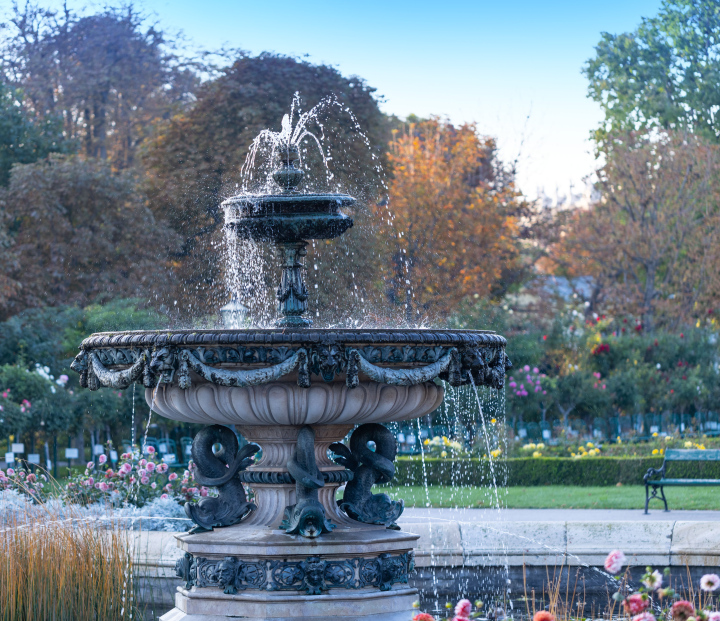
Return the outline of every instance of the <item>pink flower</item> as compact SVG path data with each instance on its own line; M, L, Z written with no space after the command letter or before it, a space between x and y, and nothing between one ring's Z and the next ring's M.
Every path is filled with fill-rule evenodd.
M169 498L168 494L164 493L160 496L161 499L166 500Z
M141 479L141 483L144 485L147 485L149 482L149 478L145 476L144 475Z
M539 369L536 367L533 368L533 373L537 374L539 373Z
M100 489L100 483L95 483L94 486L96 489Z
M106 463L107 459L107 457L105 454L101 454L98 459L98 463L102 465L102 464Z
M695 615L695 610L693 604L685 600L681 600L674 603L670 611L670 615L674 621L687 621L688 618Z
M86 467L89 469L93 469L95 467L95 463L93 461L89 461L91 462L88 462Z
M131 464L127 463L122 464L118 471L119 474L124 475L128 474L132 469L132 468Z
M108 469L105 474L106 479L107 478L111 478L115 474L112 469Z
M472 605L470 601L466 599L462 599L457 602L454 611L456 616L460 617L465 618L469 617L472 609Z
M138 465L143 468L147 465L147 460L143 458L144 459L139 460Z
M626 558L623 552L619 550L613 550L608 556L605 561L604 566L609 573L616 574L621 570L626 561Z
M161 473L162 474L168 471L168 464L164 463L162 463L157 466L157 472Z
M126 460L130 459L132 457L131 453L124 453L121 455L121 459Z
M142 469L139 469L138 473L140 477L145 477L147 474L147 470L144 468L140 468Z
M151 486L152 489L156 489L157 485L156 482L152 482L150 486Z
M35 474L34 473L30 473L27 477L27 481L30 483L32 483L36 482L37 479Z
M530 369L529 365L525 365L523 369L525 372L529 372L530 370Z
M89 477L87 480L87 485L89 486L93 486L95 481L93 477Z
M151 462L148 462L146 468L147 472L152 473L155 469L155 463Z
M656 617L651 613L647 611L633 617L631 621L656 621Z
M146 450L149 454L151 454L155 453L155 448L152 446L148 446L147 445Z
M414 615L412 619L412 621L435 621L435 618L431 615L427 613L419 613L415 615Z
M452 621L469 621L469 619L465 617L460 617L456 615L452 619Z
M633 593L626 598L623 603L627 612L632 615L637 615L643 612L650 604L649 600L639 593Z
M208 488L204 487L201 487L200 491L200 495L203 497L207 497L208 495Z
M702 590L708 592L713 592L720 587L720 577L715 574L707 574L703 575L700 581L700 585Z
M720 621L720 611L712 611L714 612L709 612L708 615L707 621Z
M173 472L168 477L168 479L169 481L173 481L177 479L178 477L177 473Z
M533 621L555 621L555 617L548 611L543 610L535 613L534 618L533 616Z
M107 483L101 481L100 486L101 491L106 492L109 490L109 487Z
M172 490L172 485L169 483L165 485L163 489L164 489L168 492L171 492Z

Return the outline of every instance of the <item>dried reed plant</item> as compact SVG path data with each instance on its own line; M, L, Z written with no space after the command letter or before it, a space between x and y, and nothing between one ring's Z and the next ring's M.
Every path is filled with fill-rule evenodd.
M140 618L134 602L133 575L133 551L126 529L111 522L98 526L97 522L85 518L63 516L61 520L52 515L48 507L35 505L31 511L0 527L0 621L122 621Z

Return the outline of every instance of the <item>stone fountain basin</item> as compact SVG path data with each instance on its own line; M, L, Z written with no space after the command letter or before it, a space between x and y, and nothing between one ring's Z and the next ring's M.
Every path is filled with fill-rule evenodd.
M147 402L159 415L182 422L249 426L272 425L356 425L364 423L401 421L424 416L440 406L444 391L437 378L459 385L471 382L501 388L509 362L504 353L506 339L492 332L463 330L350 330L287 328L283 329L138 331L93 334L83 342L76 367L90 366L100 386L122 387L134 381L145 385Z

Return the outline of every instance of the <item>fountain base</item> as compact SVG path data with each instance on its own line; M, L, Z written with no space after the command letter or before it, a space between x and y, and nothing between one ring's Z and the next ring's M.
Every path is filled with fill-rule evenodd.
M369 525L341 527L311 542L301 536L288 536L284 531L240 524L204 533L177 535L178 545L186 554L177 564L178 573L186 582L175 595L176 608L162 617L161 621L216 621L234 619L286 621L298 619L313 619L325 621L332 617L382 621L406 621L412 614L412 604L417 598L417 591L407 587L408 577L414 567L413 548L419 536Z

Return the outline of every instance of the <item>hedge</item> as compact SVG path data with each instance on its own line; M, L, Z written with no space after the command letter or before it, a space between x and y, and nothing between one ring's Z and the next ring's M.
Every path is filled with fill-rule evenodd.
M598 457L577 459L557 457L541 457L537 458L516 458L494 461L495 479L498 485L523 486L560 485L594 486L635 485L642 484L644 475L650 467L661 468L662 457ZM489 485L492 480L488 459L451 459L427 458L423 461L419 458L400 457L396 462L396 475L393 484L408 485L423 485L427 475L427 483L431 485L456 486ZM668 476L675 478L699 478L720 479L720 462L674 462L668 465Z

